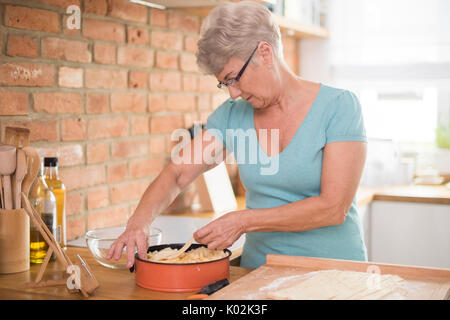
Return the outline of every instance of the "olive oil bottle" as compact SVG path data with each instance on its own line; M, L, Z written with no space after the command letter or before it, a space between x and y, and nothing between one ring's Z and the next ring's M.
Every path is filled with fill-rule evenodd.
M43 164L41 163L40 169L37 178L33 184L30 194L30 200L31 204L38 213L50 231L54 234L56 229L56 199L54 195L47 186L43 174ZM43 263L45 257L48 251L48 245L34 224L30 224L30 263L40 264ZM53 254L51 259L55 259L55 254Z
M56 200L56 212L57 216L55 238L62 248L67 245L66 236L66 217L65 213L66 191L65 187L62 181L60 180L58 170L58 158L54 157L45 157L44 160L44 172L45 180L49 188L55 196Z

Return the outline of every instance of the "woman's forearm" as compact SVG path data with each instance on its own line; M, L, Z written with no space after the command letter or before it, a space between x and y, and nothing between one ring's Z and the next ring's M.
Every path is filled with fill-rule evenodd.
M330 200L320 196L315 196L277 207L261 209L253 209L242 211L242 222L244 226L245 232L266 231L305 231L328 226L341 224L345 221L345 217L348 210L342 203Z
M145 224L149 224L164 210L171 204L181 191L177 181L178 179L178 174L171 164L168 164L161 172L153 182L148 187L144 193L133 215L129 220L129 223Z

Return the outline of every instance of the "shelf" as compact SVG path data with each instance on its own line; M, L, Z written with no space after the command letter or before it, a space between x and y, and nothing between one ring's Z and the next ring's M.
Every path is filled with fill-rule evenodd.
M281 33L290 37L301 39L325 39L329 37L329 31L322 27L299 23L291 19L274 15L276 23L279 25ZM221 2L225 2L230 0L194 0L190 1L180 0L143 0L145 1L164 5L169 9L175 9L180 10L186 13L204 17L206 17L212 9ZM258 0L258 2L264 3L268 1Z

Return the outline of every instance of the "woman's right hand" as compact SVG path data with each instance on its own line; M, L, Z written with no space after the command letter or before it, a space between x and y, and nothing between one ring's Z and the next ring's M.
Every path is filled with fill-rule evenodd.
M138 257L142 259L146 259L148 244L149 226L145 226L144 224L132 223L130 220L127 225L126 230L114 241L109 250L107 255L107 259L111 259L119 260L122 255L124 246L126 247L127 261L127 268L131 268L134 263L134 258L137 246Z

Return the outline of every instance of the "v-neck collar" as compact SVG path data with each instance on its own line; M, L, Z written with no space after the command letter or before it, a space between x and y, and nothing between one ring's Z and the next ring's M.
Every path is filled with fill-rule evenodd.
M251 119L251 127L255 132L256 140L258 151L259 153L264 155L266 158L270 159L278 157L284 153L286 151L296 138L304 125L305 122L309 121L309 117L310 118L314 108L321 94L323 87L322 83L319 83L320 87L318 93L309 109L307 114L297 129L294 135L289 142L285 148L280 152L274 156L269 157L265 151L261 148L256 130L254 116L254 109L252 106ZM269 133L267 137L270 137Z

